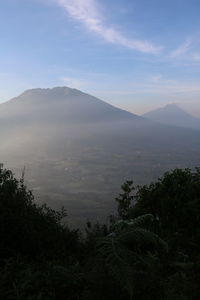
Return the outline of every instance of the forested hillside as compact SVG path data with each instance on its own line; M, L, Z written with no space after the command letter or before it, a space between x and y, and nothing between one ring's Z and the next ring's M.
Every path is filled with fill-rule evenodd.
M92 224L88 221L85 226L85 231L70 229L66 221L66 210L55 211L45 205L41 206L37 205L31 192L26 189L23 178L19 182L14 176L12 172L1 167L0 172L0 299L7 300L106 300L161 299L194 300L199 299L200 263L200 169L176 169L148 186L136 187L132 181L127 181L123 184L121 193L116 199L118 210L115 215L110 216L107 224Z

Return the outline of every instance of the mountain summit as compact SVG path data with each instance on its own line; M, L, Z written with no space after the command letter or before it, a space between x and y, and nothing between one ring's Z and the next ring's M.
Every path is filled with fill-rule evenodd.
M4 119L12 118L12 122L18 121L23 122L24 119L29 123L36 120L43 123L46 121L53 123L57 122L74 123L89 123L93 122L116 121L131 119L133 120L142 118L136 115L115 107L95 97L82 92L78 90L66 87L56 87L54 88L40 89L40 88L28 90L19 96L7 102L0 105L0 122Z
M196 129L200 129L200 119L195 117L191 115L186 112L176 104L167 104L166 106L157 109L144 114L143 117L147 118L153 121L159 122L159 123L188 128Z

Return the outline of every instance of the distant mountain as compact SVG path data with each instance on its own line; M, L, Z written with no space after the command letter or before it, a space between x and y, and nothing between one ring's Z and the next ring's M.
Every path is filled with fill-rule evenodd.
M44 201L55 207L65 205L69 211L69 214L76 223L84 221L82 219L106 216L113 211L113 200L119 191L120 186L125 180L134 178L135 184L144 184L156 179L166 171L176 167L193 167L199 164L200 142L200 131L164 125L144 118L115 107L97 98L77 90L66 87L58 87L51 89L35 89L29 90L5 103L0 104L0 162L4 163L6 167L11 168L18 175L24 167L26 167L25 176L28 186L32 188L39 201Z
M104 121L143 119L138 116L121 109L119 109L97 98L77 90L66 87L57 87L50 89L34 89L25 91L23 94L0 105L0 121L2 122L11 120L12 122L21 123L39 122L62 123L60 122L69 123L81 123L106 122Z
M160 108L157 109L144 114L143 117L147 118L151 120L165 124L183 127L186 128L199 129L200 131L200 118L197 118L189 114L175 104L169 104L164 107Z

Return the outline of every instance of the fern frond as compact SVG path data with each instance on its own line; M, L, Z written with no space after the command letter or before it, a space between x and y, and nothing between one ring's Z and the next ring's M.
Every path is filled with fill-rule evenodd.
M145 214L143 215L138 217L134 219L131 219L129 223L129 225L133 228L138 228L138 227L142 228L146 228L153 222L154 218L152 214Z
M118 231L124 230L128 230L130 228L134 229L137 228L144 228L148 229L149 227L152 223L154 219L153 215L151 214L147 214L140 216L134 219L124 220L120 220L115 223L114 228Z
M122 233L119 237L119 242L129 247L135 251L142 249L146 251L144 252L159 250L157 251L163 252L167 252L168 250L167 244L156 234L152 232L145 229L139 228L133 230Z
M99 240L97 245L98 253L102 259L103 259L107 266L108 270L112 277L116 279L128 293L130 297L130 299L132 299L133 291L133 269L131 264L130 263L133 257L133 255L132 251L121 246L117 238L105 238L100 240Z
M104 262L109 272L125 289L128 293L131 300L133 296L134 279L137 274L141 274L147 272L152 264L157 263L157 254L160 253L167 252L167 245L159 236L144 228L148 227L153 220L153 216L151 214L147 214L132 220L121 220L115 223L115 232L104 238L99 239L97 243L97 250L99 255Z

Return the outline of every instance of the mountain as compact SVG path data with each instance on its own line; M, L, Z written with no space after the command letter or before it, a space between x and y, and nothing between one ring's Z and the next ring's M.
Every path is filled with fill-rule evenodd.
M27 185L33 190L39 202L47 202L55 208L62 205L66 206L69 211L70 220L74 223L81 223L87 218L102 218L113 212L114 199L117 195L123 182L128 179L134 179L136 184L145 184L155 179L166 171L176 167L193 167L198 165L200 149L200 132L192 130L160 124L117 108L97 98L77 90L66 87L58 87L51 89L35 89L29 90L5 103L0 104L0 162L4 163L5 167L10 168L19 176L25 166L25 177Z
M189 128L196 129L200 130L200 118L197 118L189 114L175 104L169 104L164 107L160 108L157 109L144 114L143 117L147 118L151 120L165 124L183 127L185 128Z
M67 123L85 123L111 121L117 120L140 119L142 118L138 116L117 108L101 100L77 90L66 87L58 87L50 89L36 89L28 90L19 96L5 103L1 104L0 116L1 122L4 121L8 122L9 118L17 124L19 120L23 124L37 121L41 122L60 123L62 122Z

